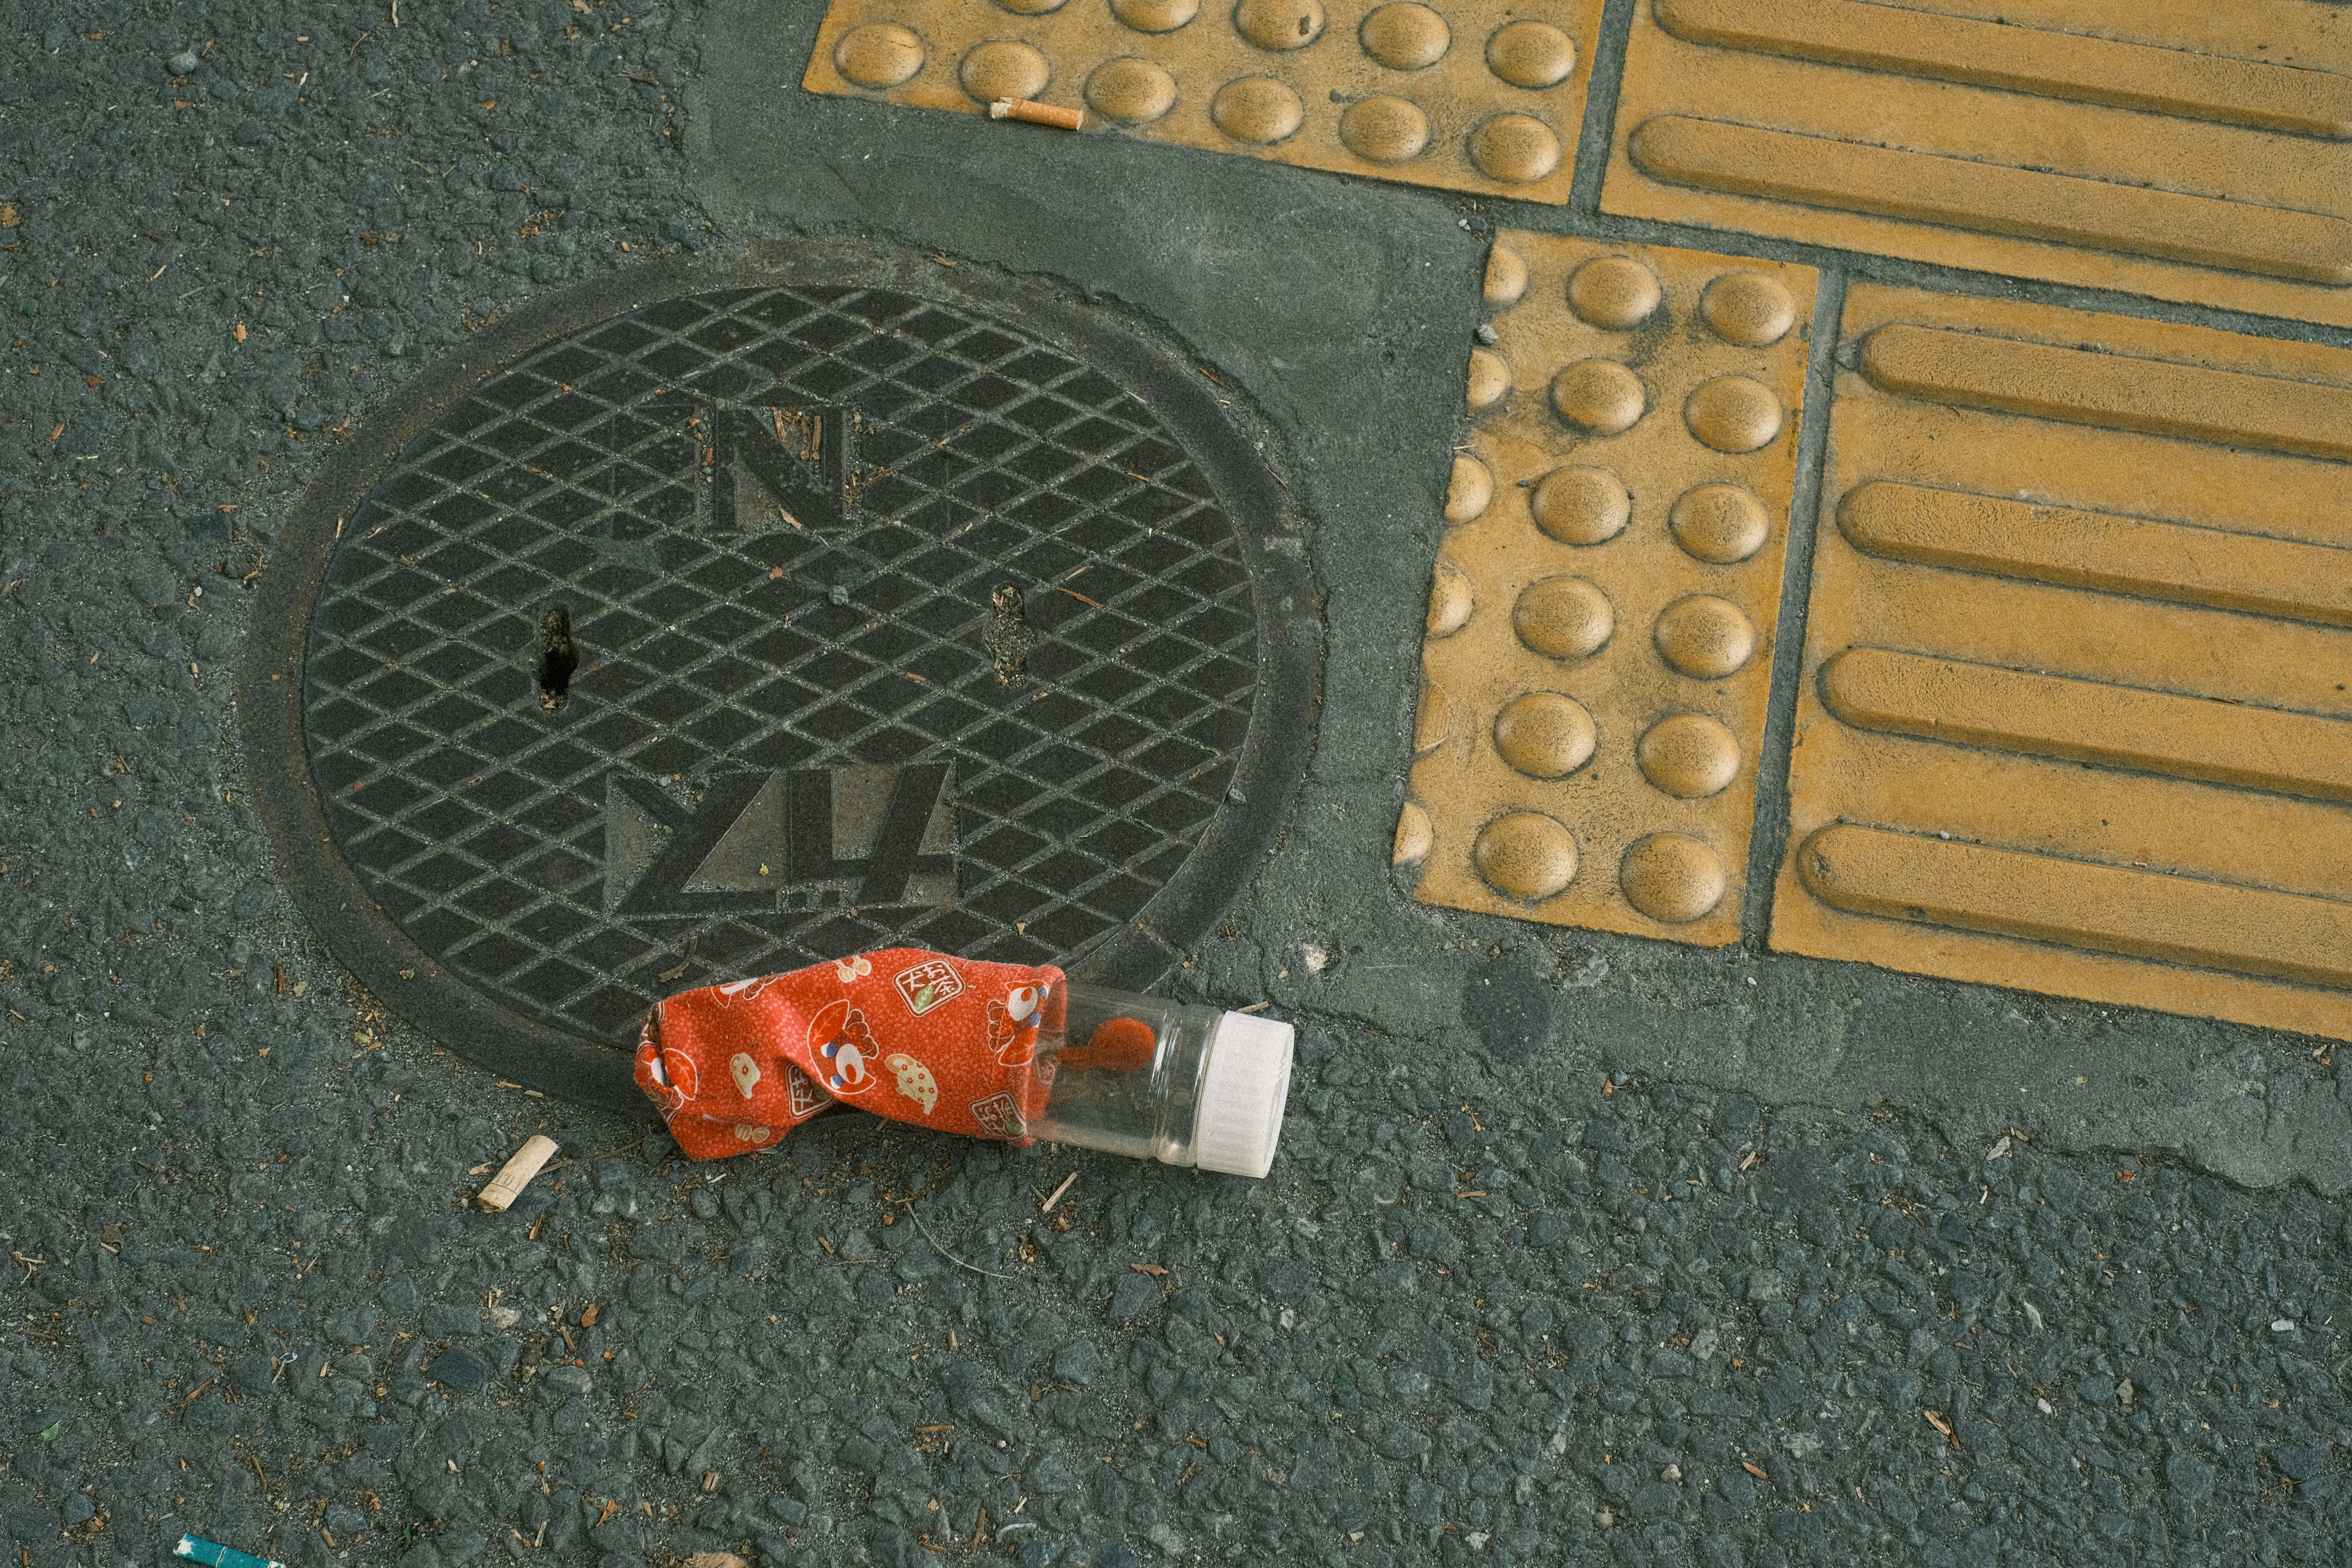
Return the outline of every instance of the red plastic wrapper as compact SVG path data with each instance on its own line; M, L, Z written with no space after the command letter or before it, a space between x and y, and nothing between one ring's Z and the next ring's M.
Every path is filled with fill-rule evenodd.
M1064 1018L1065 978L1059 968L971 961L921 950L892 949L677 994L656 1005L642 1026L634 1074L685 1154L701 1161L759 1150L835 1102L938 1131L1005 1141L1021 1140L1046 1100L1048 1087L1032 1068L1041 1034L1059 1037Z

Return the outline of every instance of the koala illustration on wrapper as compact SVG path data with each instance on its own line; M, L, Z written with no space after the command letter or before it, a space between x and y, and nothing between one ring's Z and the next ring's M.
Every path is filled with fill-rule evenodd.
M1015 1067L1033 1060L1050 986L1042 982L1011 986L1002 999L991 998L986 1008L988 1044L1003 1064Z
M822 1008L812 1021L807 1038L812 1058L825 1070L824 1087L835 1096L854 1096L870 1089L877 1080L872 1068L881 1054L862 1012L844 1000L837 1000Z

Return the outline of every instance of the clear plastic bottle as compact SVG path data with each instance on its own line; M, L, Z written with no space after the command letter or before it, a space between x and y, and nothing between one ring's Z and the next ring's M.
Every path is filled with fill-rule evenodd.
M1294 1046L1293 1027L1278 1020L1133 994L1074 982L1066 984L1064 1027L1040 1033L1034 1071L1048 1096L1043 1111L1026 1129L1035 1138L1184 1166L1255 1177L1266 1175L1276 1152L1285 1110Z

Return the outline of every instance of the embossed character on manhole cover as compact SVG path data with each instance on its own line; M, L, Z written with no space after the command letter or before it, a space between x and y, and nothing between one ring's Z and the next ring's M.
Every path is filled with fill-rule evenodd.
M667 991L899 942L992 958L1058 961L1107 982L1141 987L1163 973L1259 861L1303 770L1315 705L1314 596L1266 472L1194 376L1125 333L1027 291L986 292L930 265L806 255L745 273L642 275L549 300L409 385L313 486L276 556L246 676L246 726L256 784L298 900L366 984L482 1066L578 1096L629 1103L622 1056L636 1016Z

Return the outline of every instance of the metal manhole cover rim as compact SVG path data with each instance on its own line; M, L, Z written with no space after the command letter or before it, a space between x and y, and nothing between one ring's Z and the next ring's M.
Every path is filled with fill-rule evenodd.
M671 260L584 283L529 301L399 385L371 411L360 430L327 456L317 477L294 503L260 582L239 689L240 738L247 779L294 903L364 987L435 1040L483 1069L580 1101L640 1111L644 1103L627 1077L625 1041L602 1045L528 1016L477 986L401 930L380 908L330 829L311 772L303 694L308 641L343 524L413 437L497 372L560 338L679 296L754 288L846 286L897 289L1018 327L1090 368L1115 370L1206 477L1240 546L1255 617L1255 684L1246 739L1235 757L1234 783L1241 796L1211 816L1190 857L1129 921L1073 968L1076 974L1140 990L1158 980L1201 938L1268 853L1307 771L1320 697L1321 638L1289 635L1294 622L1319 623L1320 605L1301 552L1268 549L1269 536L1296 528L1295 513L1262 458L1190 367L1123 325L1102 321L1032 281L992 274L978 289L926 257L822 243L759 247L731 266Z

